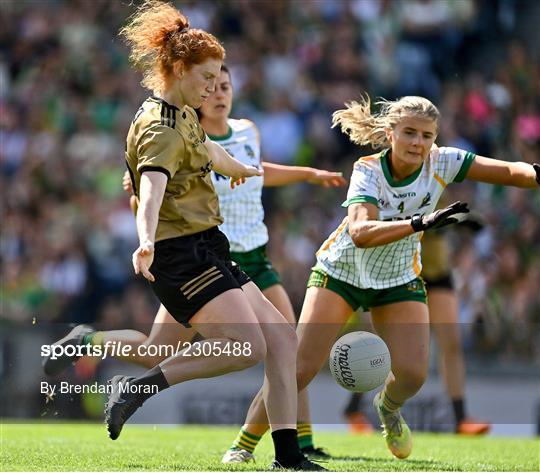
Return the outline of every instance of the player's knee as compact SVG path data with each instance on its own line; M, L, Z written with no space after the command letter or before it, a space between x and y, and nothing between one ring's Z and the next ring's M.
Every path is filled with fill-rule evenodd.
M297 353L298 343L297 335L293 326L285 322L277 324L269 324L265 329L265 336L267 343L268 351L268 355L274 358L278 358L283 362L294 362Z
M420 390L424 383L427 377L427 365L426 367L418 365L419 366L412 366L402 367L396 370L393 369L396 380L402 388L411 393L415 393Z
M283 324L279 324L279 334L275 343L273 349L276 350L284 356L293 360L296 359L298 347L298 340L297 335L293 326L284 322Z

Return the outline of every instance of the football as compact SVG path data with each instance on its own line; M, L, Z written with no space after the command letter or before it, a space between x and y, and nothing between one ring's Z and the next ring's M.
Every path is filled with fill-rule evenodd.
M382 385L386 379L391 369L391 362L389 350L384 341L377 335L367 332L358 331L349 333L338 339L331 349L329 361L330 372L339 385L350 391L363 393L370 391Z

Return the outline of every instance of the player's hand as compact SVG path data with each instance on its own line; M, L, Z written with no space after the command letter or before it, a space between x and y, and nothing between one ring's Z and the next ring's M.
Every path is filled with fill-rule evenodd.
M126 170L123 176L122 182L122 186L125 191L130 194L133 194L133 190L132 185L131 178L128 171Z
M485 225L484 220L481 215L473 212L470 212L467 216L459 221L458 224L460 228L464 228L469 230L473 233L477 233L484 229Z
M137 215L138 205L139 202L137 197L135 195L131 195L130 198L130 207L134 216L136 216Z
M246 180L246 177L236 178L231 177L230 180L230 188L233 189L237 186L244 184Z
M151 272L150 274L149 268L151 267L154 257L154 244L148 241L141 244L133 254L132 257L132 261L135 273L138 274L142 273L145 278L151 282L155 282L155 279Z
M237 186L245 183L246 179L247 178L255 176L261 176L265 173L263 170L253 166L245 166L240 175L235 176L231 176L230 185L231 189L233 189Z
M468 204L458 201L445 208L436 211L427 215L416 215L411 218L411 225L415 232L426 231L424 230L439 228L455 223L459 221L454 215L462 213L469 213Z
M536 163L532 164L532 165L536 173L536 180L539 186L540 184L540 164Z
M314 168L312 177L307 180L311 184L319 185L325 188L336 187L341 187L347 185L347 180L343 176L341 172L332 172L323 170L315 169Z

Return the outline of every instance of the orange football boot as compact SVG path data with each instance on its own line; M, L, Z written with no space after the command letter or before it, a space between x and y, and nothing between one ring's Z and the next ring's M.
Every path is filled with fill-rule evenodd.
M490 432L491 427L491 423L484 422L471 418L466 418L457 424L457 433L463 435L484 435Z
M358 412L346 415L351 433L362 435L370 434L374 432L374 428L368 418L362 413Z

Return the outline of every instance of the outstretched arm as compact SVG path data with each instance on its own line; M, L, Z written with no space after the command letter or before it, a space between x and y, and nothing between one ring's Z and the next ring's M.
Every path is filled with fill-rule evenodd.
M540 167L538 164L532 165L522 162L508 162L481 156L477 156L471 165L466 176L467 179L494 184L513 186L524 188L533 188L540 185Z
M234 181L239 180L249 177L262 175L262 171L252 166L247 166L242 163L231 156L227 152L223 147L207 138L204 145L207 147L210 157L213 162L213 169L220 174L231 177Z
M299 182L307 182L325 187L340 187L346 185L347 181L342 177L342 173L338 172L332 172L309 167L304 167L283 165L266 162L262 163L264 171L264 187L282 186Z

